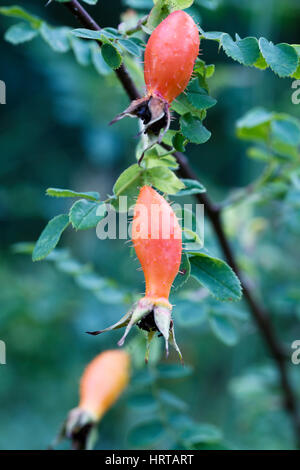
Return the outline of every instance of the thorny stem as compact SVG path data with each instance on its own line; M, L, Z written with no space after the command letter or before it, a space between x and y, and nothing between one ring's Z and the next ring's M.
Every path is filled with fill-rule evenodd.
M270 317L259 302L248 285L239 268L233 251L225 233L221 215L221 208L215 205L205 193L196 195L197 200L204 205L206 215L210 221L213 227L220 246L229 264L241 280L245 300L248 306L273 359L279 373L282 390L284 397L284 407L293 420L297 446L300 447L300 418L298 412L297 400L292 387L288 374L286 360L287 356L280 343L273 328ZM81 5L77 0L72 0L64 4L84 27L98 31L102 29ZM124 64L122 64L115 72L130 99L133 100L141 97ZM186 156L179 152L173 153L179 164L179 174L185 178L198 180L197 176L190 167ZM171 150L167 145L163 145L167 150ZM102 45L97 41L100 47Z

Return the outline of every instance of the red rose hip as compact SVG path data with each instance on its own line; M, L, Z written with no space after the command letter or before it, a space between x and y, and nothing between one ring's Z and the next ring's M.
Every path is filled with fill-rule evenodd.
M152 96L158 96L170 103L185 89L188 84L192 74L195 61L198 55L200 42L198 29L192 18L186 13L182 11L175 11L159 24L150 37L146 47L145 53L144 76L148 94Z
M143 132L149 135L149 145L145 148L139 161L141 162L145 152L156 143L160 143L170 124L170 112L169 107L171 103L178 95L184 91L188 84L192 74L195 61L199 52L200 39L197 27L192 18L186 13L180 10L172 13L159 24L151 35L146 46L144 61L144 75L147 91L147 96L133 101L127 109L116 117L111 124L127 116L140 118L144 124Z
M120 319L117 323L103 330L89 333L97 334L114 329L126 327L125 333L117 345L122 346L132 326L136 324L142 329L148 332L148 338L146 356L146 362L148 359L150 342L157 332L164 337L167 351L169 341L182 359L181 354L175 339L173 322L171 317L172 307L169 301L169 296L172 284L179 270L182 252L182 231L175 213L169 203L156 191L151 187L146 185L141 188L134 210L132 229L132 241L143 271L146 285L145 296L136 302L125 316Z

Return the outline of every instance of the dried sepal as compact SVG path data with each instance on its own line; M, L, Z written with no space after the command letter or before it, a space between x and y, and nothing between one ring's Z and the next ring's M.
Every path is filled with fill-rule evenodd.
M173 322L171 322L170 334L169 341L169 342L174 348L178 354L182 365L184 365L182 354L177 344L175 337L174 326Z
M107 331L109 331L121 328L127 325L128 325L129 322L132 314L133 309L131 308L119 321L109 327L106 328L102 330L92 331L88 331L85 333L92 335L98 335Z
M168 357L168 345L170 332L171 316L171 311L170 309L163 306L158 306L154 307L154 317L157 328L159 331L163 336L165 340L166 357L167 355Z
M132 312L129 322L127 326L124 334L118 343L118 346L123 346L125 340L128 334L132 327L133 326L139 322L144 316L150 312L152 307L151 302L147 301L149 300L145 298L142 298L137 304L135 308Z
M96 429L95 427L97 420L96 416L86 410L79 407L76 407L70 411L58 434L53 442L49 447L49 449L53 449L59 445L64 439L70 439L72 446L73 450L87 450L93 447L93 441L94 443Z
M151 342L155 335L155 331L151 330L150 330L147 335L146 347L145 358L145 363L147 364L149 360L150 348L150 346Z
M168 103L162 98L158 96L146 96L146 97L133 101L128 108L127 108L109 123L112 124L122 119L127 116L134 118L135 117L140 118L143 123L143 127L139 135L144 133L148 135L149 139L149 145L144 150L138 162L140 165L146 151L156 144L161 142L165 134L170 127L171 117Z
M141 329L148 332L147 348L145 360L148 361L149 353L149 345L155 334L157 332L164 337L165 343L166 354L168 357L168 343L172 344L179 354L181 359L181 354L175 340L172 320L171 315L171 307L157 303L151 299L146 297L144 297L138 301L132 309L115 324L105 329L87 333L94 335L120 328L126 326L125 332L117 344L121 347L133 326L136 325Z

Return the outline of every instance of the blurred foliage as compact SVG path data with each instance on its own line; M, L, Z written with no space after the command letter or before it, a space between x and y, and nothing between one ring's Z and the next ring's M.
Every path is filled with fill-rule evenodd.
M51 442L68 410L77 404L79 378L87 362L102 350L115 347L119 332L96 338L85 335L84 331L102 328L118 319L138 293L143 291L143 274L135 270L139 266L122 240L98 240L94 230L76 232L68 228L59 243L71 249L58 248L42 263L32 264L25 252L32 252L32 245L50 218L70 211L69 199L45 196L46 188L71 188L78 192L98 191L102 200L112 194L112 187L123 170L135 162L137 123L128 119L111 128L107 123L128 104L125 94L92 42L73 37L71 47L60 41L56 48L66 53L58 54L48 46L51 28L67 25L72 29L79 27L64 6L54 2L45 9L43 2L27 0L18 2L36 17L46 20L40 39L35 35L35 19L31 20L31 29L24 26L12 29L12 20L1 15L1 36L10 28L10 40L15 43L20 34L33 41L16 46L0 40L3 64L0 79L6 82L8 103L2 107L0 187L1 259L0 268L1 338L7 344L7 364L0 366L0 396L1 402L0 449L44 449ZM132 333L130 347L134 360L132 381L126 393L104 418L99 427L98 448L222 448L285 449L294 447L292 426L282 407L276 372L244 303L219 303L191 277L173 296L176 335L187 365L182 369L175 357L156 364L161 355L159 339L153 345L153 359L148 370L143 363L145 341L141 332ZM202 39L201 51L207 65L199 61L198 65L204 79L210 76L210 96L202 92L196 97L208 111L205 124L212 137L199 148L189 144L186 149L192 165L198 172L210 195L224 205L224 218L228 235L238 254L239 261L258 297L272 313L272 321L288 351L292 342L300 336L299 279L300 188L299 161L299 106L292 103L291 78L280 79L271 71L241 66L224 53L219 53L214 41ZM300 16L299 2L278 0L239 2L232 0L196 0L189 10L204 31L224 31L234 37L264 37L275 44L296 42ZM102 26L117 27L121 18L131 28L139 17L127 8L135 8L141 18L153 6L152 1L126 0L122 2L102 2L89 9ZM141 91L144 85L139 65L142 59L131 53L124 59ZM222 257L208 222L205 228L205 246L215 257ZM299 367L290 367L296 390L300 390ZM192 106L181 100L177 106ZM192 202L192 196L186 195L184 201ZM14 5L14 1L7 0L4 5ZM137 36L145 40L143 31Z

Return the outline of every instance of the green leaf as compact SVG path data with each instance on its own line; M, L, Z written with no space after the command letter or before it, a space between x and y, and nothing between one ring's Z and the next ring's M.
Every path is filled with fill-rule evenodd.
M113 188L113 192L117 197L121 195L127 194L128 187L129 189L133 183L137 183L139 180L142 173L142 170L137 163L129 167L120 175L115 184Z
M108 38L113 39L115 39L122 38L122 34L116 29L111 27L106 27L101 29L101 34Z
M262 55L272 70L281 77L286 77L292 75L296 71L298 64L298 56L296 50L291 46L289 44L283 43L276 45L264 38L259 38L259 47Z
M99 193L97 192L78 192L71 190L67 189L53 188L48 188L45 193L49 196L56 197L60 197L83 198L94 201L99 201L100 197Z
M40 29L40 33L43 38L49 45L54 51L62 53L66 52L70 49L69 34L69 29L63 27L55 28L48 26L44 21Z
M47 261L59 262L65 260L70 259L70 254L68 250L69 249L57 248L51 251L51 252L47 257Z
M207 109L213 106L217 103L217 100L216 100L208 95L207 91L199 85L198 79L195 79L190 82L186 91L188 100L192 105L198 109Z
M181 180L185 186L185 188L179 191L175 196L182 196L193 195L206 192L205 188L199 181L190 179L181 179Z
M284 117L279 117L275 119L271 122L271 137L276 140L288 145L297 147L300 143L300 124L298 120L298 123L295 119L288 117L290 116Z
M292 76L292 77L296 79L300 79L300 45L298 44L293 44L292 47L296 50L298 57L298 65L296 70Z
M15 45L18 44L31 40L38 35L38 31L34 28L32 27L30 23L19 23L10 27L6 32L4 36L5 40Z
M297 119L286 114L280 113L270 113L261 108L257 108L250 111L242 118L237 123L237 134L240 138L254 141L263 142L268 148L274 152L276 157L293 158L297 158L298 152L297 148L300 143L300 121Z
M237 41L233 41L229 34L225 33L220 37L221 44L226 54L233 59L244 65L248 66L253 65L258 60L260 56L260 52L258 44L257 39L253 37L248 37Z
M170 154L163 156L166 153L163 151L159 151L160 147L156 146L146 151L143 161L147 169L160 166L164 166L170 168L177 169L179 165L178 164L176 158ZM137 153L136 156L138 160L142 153L142 145L139 145L137 149Z
M173 429L180 435L187 429L188 429L195 424L194 423L192 419L185 413L181 413L177 411L172 413L168 413L169 422Z
M265 150L261 148L257 147L252 147L248 149L247 150L247 156L254 159L263 161L268 162L273 158L272 153Z
M90 48L92 57L92 61L95 68L100 75L104 75L104 76L109 74L112 73L112 70L104 60L102 56L101 51L99 47L96 42L91 42L90 44Z
M116 197L123 196L127 196L127 209L128 209L135 204L136 198L139 192L139 187L143 186L143 170L138 164L134 164L129 167L120 175L115 184L113 188L113 191ZM115 200L117 201L112 201L112 203L116 209L123 211L119 204L119 200Z
M107 43L102 45L101 49L101 53L104 60L112 69L118 69L122 63L122 57L118 50L113 46Z
M160 166L154 167L149 169L145 171L145 183L155 186L159 190L168 194L176 194L177 192L185 187L181 180L175 175L173 171L166 167Z
M201 251L203 247L203 242L197 232L195 232L189 228L185 227L183 227L182 232L182 237L183 251L187 253L191 253L195 252L197 253Z
M32 253L34 249L35 243L27 242L19 242L12 245L11 248L14 253L21 254L32 254Z
M169 129L166 133L163 138L163 142L167 145L171 147L172 147L172 142L173 138L176 134L178 131ZM158 147L153 147L156 148ZM165 153L165 150L164 151Z
M155 399L152 394L148 393L136 393L134 394L129 396L127 403L129 407L138 409L140 411L149 411L149 410L153 411L157 409L158 405L157 401Z
M91 5L96 5L98 1L99 0L81 0L85 3Z
M203 28L199 28L200 32L202 37L209 40L220 41L222 36L225 33L217 31L205 32L201 29Z
M186 114L180 117L180 125L182 133L189 141L193 143L200 144L207 142L211 136L211 133L207 130L199 119L195 118L190 114Z
M146 45L144 41L138 37L132 36L131 35L130 40L133 42L140 48L143 50L145 49Z
M137 46L135 42L129 39L119 39L118 42L127 52L137 57L140 57L141 55L141 49Z
M131 445L135 447L147 447L151 446L161 440L164 435L165 431L161 421L157 420L150 420L152 421L145 422L136 426L130 431L128 436L128 440Z
M49 221L45 228L42 232L38 240L35 245L32 257L33 261L38 261L46 257L56 246L64 230L68 227L69 223L69 216L66 214L62 214L55 217Z
M167 390L161 389L158 392L158 396L159 400L163 403L164 406L168 407L173 408L180 411L185 411L188 409L188 405L182 400L172 393Z
M199 282L210 291L213 296L219 300L226 301L239 300L242 294L240 282L239 280L231 268L223 261L219 259L211 257L203 253L198 253L190 257L191 269L191 275Z
M184 152L185 150L185 146L187 142L186 138L179 132L176 132L172 139L172 144L175 149L180 152Z
M300 143L300 121L288 115L282 114L275 114L271 122L270 127L270 146L273 151L279 156L286 158L298 158L298 147Z
M226 317L217 315L209 316L209 322L212 330L215 335L219 339L228 346L232 346L236 344L238 340L238 336L236 328L232 324Z
M251 128L256 127L269 122L273 116L273 113L269 112L262 108L255 108L251 110L245 115L245 116L238 121L238 127L244 128L242 127Z
M203 109L199 109L192 105L187 96L185 93L181 93L172 103L171 108L177 113L182 116L188 113L202 120L206 117L205 116L206 111Z
M171 0L171 4L173 5L173 9L176 10L183 10L189 8L194 2L194 0Z
M124 0L124 2L123 2L125 6L130 7L137 10L145 10L149 11L153 5L153 0Z
M215 70L215 66L214 64L210 64L205 66L205 76L207 79L212 77L214 74Z
M180 364L162 364L158 365L157 370L158 378L165 379L181 379L191 375L193 373L193 369L189 366L185 365L183 366Z
M82 287L89 290L94 291L100 290L101 288L106 287L106 281L95 273L82 273L76 277L76 282Z
M70 38L71 47L72 47L74 54L78 63L83 66L86 66L90 64L90 60L91 52L90 45L88 42L76 37L71 35Z
M253 37L248 37L241 40L237 34L235 42L227 33L217 32L204 32L200 27L201 37L219 42L228 56L242 64L248 66L254 66L260 69L265 69L269 66L277 74L281 77L291 76L297 78L300 73L299 54L297 50L297 45L291 45L284 43L276 45L264 38L257 39Z
M151 30L151 31L173 11L178 10L183 10L190 7L194 2L194 0L154 0L154 6L151 11L148 18L146 27Z
M191 268L188 256L184 253L183 252L181 262L178 273L173 283L173 289L176 290L180 288L186 283L190 276L191 270Z
M73 30L72 29L72 34L76 36L77 37L85 39L100 40L101 35L101 31L97 31L84 28L78 28Z
M65 273L72 275L80 275L85 268L84 265L81 264L77 261L73 259L64 259L59 261L57 261L57 265L56 265L59 270Z
M299 64L296 71L295 72L292 76L292 77L296 79L300 79L300 61L299 59Z
M154 6L150 12L150 13L147 20L146 27L149 31L149 33L153 31L158 25L162 21L172 12L172 9L169 1L167 0L156 0Z
M258 60L252 65L255 67L261 70L266 70L264 69L268 68L268 65L261 53L261 51Z
M185 207L179 207L177 208L174 204L174 210L176 215L180 221L182 228L182 236L183 250L189 253L194 251L199 252L203 247L203 228L200 222L200 217L196 217L196 215L192 211Z
M270 123L273 118L273 113L267 111L262 108L255 108L248 112L245 116L238 120L236 124L237 134L239 138L248 139L246 140L263 141L268 142L269 136L270 127Z
M131 380L131 386L135 389L141 389L146 387L147 388L151 386L155 381L155 376L151 373L150 373L149 369L142 369L144 370L139 370L135 372Z
M39 18L26 11L25 9L21 7L16 5L17 6L8 6L0 7L0 14L7 16L25 20L29 22L34 28L38 28L42 25L43 21Z
M106 211L104 203L98 203L82 199L75 202L71 208L69 213L70 221L73 227L77 230L85 230L91 228L96 227L98 223L105 215ZM104 210L100 211L100 206Z
M147 22L146 27L150 32L154 30L158 24L166 18L171 12L188 8L193 4L194 0L154 0L154 6L151 11L148 18Z
M188 449L189 448L194 445L201 443L214 443L220 441L222 437L222 433L218 428L213 425L209 424L194 424L184 431L181 437L185 442Z
M192 328L203 323L207 318L207 310L205 307L204 303L196 302L191 302L186 300L176 303L176 320L178 324L184 328Z

